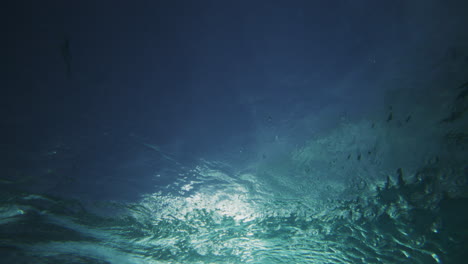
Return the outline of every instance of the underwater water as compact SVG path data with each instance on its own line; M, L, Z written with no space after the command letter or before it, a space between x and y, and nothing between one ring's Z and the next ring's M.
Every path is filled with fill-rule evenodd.
M371 1L366 0L340 1L240 1L90 1L82 0L73 2L39 1L12 2L1 8L5 36L2 45L0 116L0 264L164 264L250 263L255 264L457 264L468 263L468 37L467 0Z
M0 211L0 250L3 263L318 263L462 263L467 256L468 216L466 136L453 136L457 128L466 126L461 118L449 124L433 125L440 117L451 116L450 112L402 123L389 120L387 115L381 120L342 121L335 127L293 148L286 148L284 142L274 142L275 147L240 169L225 162L200 159L192 166L183 165L168 155L159 155L169 174L178 174L177 180L155 188L154 192L145 194L136 202L87 202L16 190L14 184L2 183ZM160 147L152 146L155 153L161 151ZM428 133L420 134L420 126Z
M459 182L455 185L445 183L453 177L460 181L466 180L466 172L431 165L420 170L413 182L385 183L378 191L364 192L366 185L358 182L351 187L353 192L363 192L353 200L343 199L318 200L301 193L306 186L297 186L297 196L278 194L278 190L273 192L251 174L229 176L215 166L207 166L200 168L179 185L179 190L162 191L145 197L139 204L109 204L100 206L119 211L111 217L89 212L77 202L36 195L3 192L1 208L1 249L4 263L287 263L460 263L466 256L466 223L468 219L466 208L467 198L456 193L467 182Z

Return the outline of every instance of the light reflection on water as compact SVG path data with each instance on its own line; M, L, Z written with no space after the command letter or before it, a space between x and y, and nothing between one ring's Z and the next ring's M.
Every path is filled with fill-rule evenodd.
M125 213L109 218L104 218L78 211L74 214L62 209L70 205L65 201L39 196L18 196L9 203L14 202L16 210L25 211L20 215L8 216L8 210L4 209L2 219L15 219L1 224L2 241L14 245L18 253L12 259L39 259L38 263L50 263L52 258L67 264L73 257L91 263L164 263L380 263L447 263L449 252L456 251L464 244L465 233L457 237L445 227L451 220L439 215L442 210L448 210L447 215L461 207L445 209L440 206L453 198L442 196L443 188L439 179L429 179L400 185L390 184L372 195L362 196L353 200L329 200L279 199L270 194L262 196L266 191L265 185L254 180L255 175L233 176L212 169L206 174L199 170L199 177L186 180L186 184L178 184L176 189L186 189L184 194L172 191L161 191L145 197L139 203L124 205ZM42 232L50 226L54 227L55 233ZM26 224L32 227L26 231L17 228ZM441 193L427 192L428 189L438 189ZM3 201L3 208L7 208L8 201Z

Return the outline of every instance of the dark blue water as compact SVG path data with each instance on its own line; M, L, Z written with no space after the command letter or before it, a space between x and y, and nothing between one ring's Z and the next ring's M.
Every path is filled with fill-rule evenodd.
M2 79L0 153L0 263L312 263L321 264L464 263L468 256L468 119L468 36L463 29L467 25L465 1L397 1L379 4L369 1L339 1L333 4L310 1L243 1L232 3L217 1L142 1L134 4L84 1L74 3L24 2L5 6Z

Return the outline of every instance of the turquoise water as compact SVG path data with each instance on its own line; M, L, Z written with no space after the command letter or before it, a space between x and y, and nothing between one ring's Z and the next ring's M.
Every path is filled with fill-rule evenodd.
M17 194L2 198L1 240L2 244L1 251L9 263L288 263L455 263L464 257L463 249L466 245L466 206L467 198L458 198L456 193L446 193L454 186L445 186L440 176L448 171L430 166L420 170L414 182L397 185L390 183L378 191L359 196L352 200L336 200L318 201L311 199L283 199L263 190L248 179L230 177L210 168L210 176L196 177L187 184L195 189L184 195L160 192L146 197L139 204L108 204L94 205L101 215L88 212L78 203L29 194ZM196 187L202 182L212 180L218 182L212 186ZM113 211L113 216L102 216L103 208Z
M163 159L175 169L171 173L177 174L177 181L155 187L155 192L145 194L136 202L79 201L15 190L16 185L25 184L3 180L0 209L0 249L4 263L315 263L319 264L338 263L462 263L466 256L468 230L466 146L466 138L455 133L456 129L464 126L463 122L433 125L444 114L430 116L402 124L388 120L385 113L383 120L360 119L352 121L344 120L332 129L312 137L302 144L291 147L286 139L277 138L261 151L262 155L242 167L235 167L227 162L200 160L192 166L183 165L168 154Z
M468 264L468 15L467 0L375 1L320 1L302 0L280 1L222 1L218 0L166 1L78 1L10 1L1 7L3 23L0 113L0 264L235 264Z

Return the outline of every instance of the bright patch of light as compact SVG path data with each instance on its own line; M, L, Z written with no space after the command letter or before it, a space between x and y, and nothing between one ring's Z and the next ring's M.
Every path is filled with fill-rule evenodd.
M186 191L191 191L189 190L193 189L193 182L192 182L188 184L187 184L183 186L182 186L181 190Z
M441 261L437 254L433 253L431 255L437 263L441 263Z
M255 211L251 204L249 204L246 198L247 191L243 186L238 186L228 192L224 191L215 191L214 193L202 192L197 193L186 199L189 208L205 209L213 211L222 216L231 217L237 221L241 221L246 222L255 219Z

